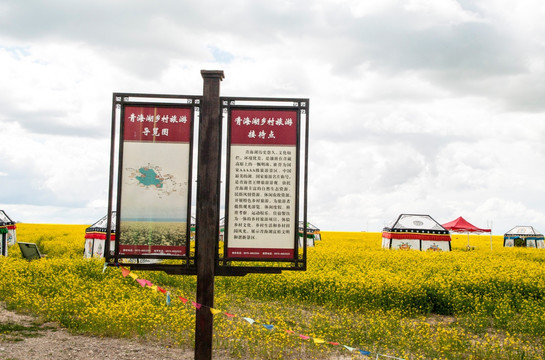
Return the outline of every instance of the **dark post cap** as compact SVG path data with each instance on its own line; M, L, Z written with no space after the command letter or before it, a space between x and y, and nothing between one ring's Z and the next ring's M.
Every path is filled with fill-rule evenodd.
M214 78L219 77L221 81L224 77L224 73L223 70L201 70L201 74L203 78Z

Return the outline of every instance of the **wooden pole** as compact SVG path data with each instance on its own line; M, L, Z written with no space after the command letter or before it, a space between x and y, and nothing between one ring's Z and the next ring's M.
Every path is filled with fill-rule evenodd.
M203 78L203 102L201 106L199 130L197 193L196 231L197 291L197 302L204 306L196 311L195 346L195 360L212 360L213 317L209 308L214 306L214 280L215 252L219 236L219 220L221 161L221 125L220 82L224 76L223 71L212 71L202 70L201 74Z

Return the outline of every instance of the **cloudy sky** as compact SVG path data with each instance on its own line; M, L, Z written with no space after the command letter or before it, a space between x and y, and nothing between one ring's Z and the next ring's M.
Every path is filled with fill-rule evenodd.
M124 92L198 95L202 93L201 69L225 71L220 93L225 96L300 97L310 98L309 220L323 230L378 231L401 213L425 213L444 223L461 215L479 227L491 227L499 235L516 225L532 225L545 232L545 76L545 3L541 0L473 0L289 1L239 0L228 2L213 0L183 1L175 0L149 1L0 0L0 206L17 222L91 224L106 213L112 92Z

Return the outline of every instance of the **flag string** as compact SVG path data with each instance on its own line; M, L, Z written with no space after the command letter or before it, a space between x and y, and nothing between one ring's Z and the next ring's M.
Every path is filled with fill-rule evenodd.
M185 305L189 304L196 309L199 310L204 308L209 310L212 315L222 314L228 318L240 318L251 325L259 325L269 331L275 330L277 328L273 325L260 322L248 317L243 317L199 303L192 301L185 297L173 294L169 291L159 286L155 285L148 280L139 277L128 269L119 264L115 265L121 269L122 277L131 277L144 288L148 288L166 295L166 305L170 307L172 298L177 298ZM405 360L401 358L393 356L365 350L341 344L340 343L298 333L292 330L286 329L283 331L291 335L296 336L305 341L311 341L315 344L328 344L334 346L339 346L351 352L358 353L367 357L376 356L375 359L379 359L379 357L384 357L397 360ZM104 272L107 266L106 263L102 271Z

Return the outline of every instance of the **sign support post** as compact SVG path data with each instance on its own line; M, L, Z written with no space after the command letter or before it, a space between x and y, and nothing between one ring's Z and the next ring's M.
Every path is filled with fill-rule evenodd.
M214 304L214 284L215 254L219 236L220 181L221 169L221 131L220 82L224 77L223 71L212 71L202 70L201 74L203 78L203 100L200 118L198 148L200 149L198 159L197 198L196 218L197 224L196 229L197 247L196 251L197 263L197 302L205 306L196 310L195 349L195 360L212 360L213 316L209 310Z
M131 269L164 271L169 274L197 275L194 359L199 360L212 360L212 355L214 290L215 276L243 276L250 273L279 273L283 270L306 271L306 199L308 140L308 99L220 97L220 83L224 77L223 70L200 70L203 81L203 96L187 95L114 93L112 113L112 132L109 193L104 255L108 266L128 265ZM220 251L220 212L222 141L222 125L227 122L226 205L225 223L222 227L223 251ZM192 179L195 118L199 120L195 234L191 229ZM300 219L300 186L303 186L302 225ZM114 183L116 155L117 159L117 188ZM117 198L116 212L112 211L115 194ZM178 260L174 263L161 263L163 259ZM301 145L301 134L304 134L304 151Z

